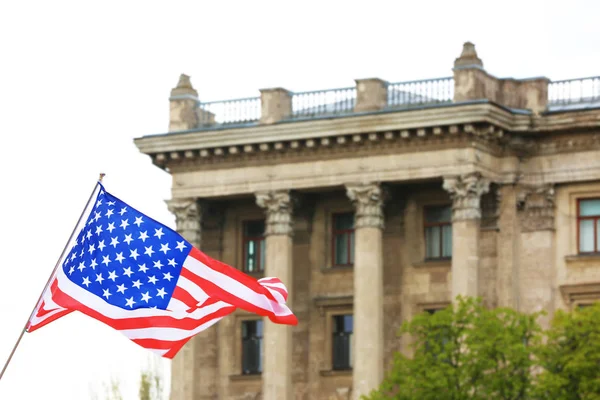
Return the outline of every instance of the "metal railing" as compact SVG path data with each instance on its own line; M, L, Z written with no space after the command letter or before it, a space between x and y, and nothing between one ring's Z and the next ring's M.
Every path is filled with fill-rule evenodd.
M324 90L294 93L292 97L292 118L320 116L340 114L353 112L356 101L356 87L343 88Z
M245 98L221 101L206 102L199 104L199 114L200 124L204 126L218 124L230 124L250 122L259 120L261 115L261 101L260 97L253 97L251 98Z
M550 82L548 88L548 105L563 105L589 103L600 102L600 76L583 78L556 81Z
M452 103L454 92L454 81L452 77L445 78L431 79L392 83L388 84L388 97L387 104L388 108L400 108L424 105L446 103Z

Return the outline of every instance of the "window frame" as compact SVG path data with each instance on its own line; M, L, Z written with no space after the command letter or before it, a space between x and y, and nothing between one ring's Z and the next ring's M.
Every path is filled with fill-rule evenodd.
M240 359L239 357L241 375L248 376L257 375L261 375L264 367L262 357L263 359L264 339L264 321L261 319L252 318L241 320L239 325L240 333ZM260 371L252 371L246 372L244 369L244 346L245 340L253 339L251 338L259 339L260 342L258 354L259 359L258 365L260 365ZM245 338L243 333L244 329L244 325L249 323L262 323L262 335Z
M351 312L337 312L330 315L331 330L330 331L331 346L330 350L331 364L331 371L349 371L353 370L353 357L352 348L354 332L354 314ZM348 352L348 365L343 368L336 368L335 363L335 358L334 353L336 348L334 344L336 338L341 336L349 336L347 354ZM337 318L343 318L349 316L352 318L352 331L350 332L342 331L344 332L335 332L336 321L334 320Z
M424 249L425 257L424 255L424 260L429 261L437 261L452 260L452 249L450 249L450 256L443 256L443 244L444 246L443 237L444 239L443 230L443 226L450 226L450 233L451 239L453 234L452 225L452 205L445 203L443 204L432 204L423 206L423 227ZM439 257L428 257L427 254L428 241L427 238L427 229L431 227L436 227L436 226L440 227L439 240ZM435 209L442 209L445 208L449 208L451 215L449 222L437 223L433 223L427 222L427 214L428 210Z
M600 201L600 197L587 197L583 198L577 198L577 222L576 226L577 234L577 254L586 255L596 255L600 254L600 246L598 246L598 226L600 219L600 214L595 216L581 216L581 202L593 200ZM585 220L589 220L594 221L593 228L594 226L594 238L593 236L594 251L581 251L581 222Z
M354 266L354 248L353 244L355 240L355 230L354 226L355 218L354 212L336 212L331 214L331 245L330 243L331 251L331 266L334 268L346 268ZM341 264L337 263L336 254L337 247L336 246L336 238L341 235L347 235L347 252L346 256L349 262L345 264ZM349 229L336 229L336 218L343 215L350 215L353 217L353 227Z
M266 230L266 221L263 219L248 219L242 221L242 272L250 274L257 274L264 273L264 265L266 254L262 254L262 244L264 243L266 248L266 237L264 233L260 236L246 236L247 229L246 228L248 224L253 223L262 222L265 226ZM255 242L256 248L258 249L256 258L258 269L251 271L248 270L247 265L248 260L247 255L247 245L251 242Z

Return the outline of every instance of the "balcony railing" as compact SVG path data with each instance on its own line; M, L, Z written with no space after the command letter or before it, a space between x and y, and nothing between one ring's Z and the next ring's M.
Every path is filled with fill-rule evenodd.
M414 107L439 105L453 102L455 83L452 77L392 83L387 84L387 110L405 109ZM291 93L291 119L315 118L322 116L347 115L355 112L357 97L356 87L347 87L334 89ZM259 121L261 117L261 97L256 97L200 103L198 111L200 126L223 125L233 125ZM548 110L570 109L588 106L600 107L600 76L557 81L550 82L548 86Z
M549 84L548 91L548 104L551 106L590 103L600 103L600 76L592 77L566 80L554 81Z
M356 101L356 87L349 87L343 88L324 90L294 93L292 97L292 117L294 118L322 116L349 113L353 112Z
M454 91L454 80L450 77L445 78L392 83L388 84L388 98L387 102L388 108L407 108L413 106L429 105L447 103L452 102Z
M221 101L208 102L199 104L199 114L200 124L204 126L218 124L229 124L244 123L258 121L261 115L261 102L260 97L253 97L251 98L245 98Z

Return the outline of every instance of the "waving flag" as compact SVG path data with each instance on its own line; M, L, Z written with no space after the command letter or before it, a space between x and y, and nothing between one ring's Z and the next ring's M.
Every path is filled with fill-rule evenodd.
M234 268L209 257L193 246L176 232L146 216L109 193L98 183L95 201L70 250L65 256L29 321L27 331L31 332L73 311L79 311L118 330L136 343L165 357L172 358L190 338L239 308L267 317L275 323L296 325L297 319L285 303L287 296L286 287L276 278L255 279Z

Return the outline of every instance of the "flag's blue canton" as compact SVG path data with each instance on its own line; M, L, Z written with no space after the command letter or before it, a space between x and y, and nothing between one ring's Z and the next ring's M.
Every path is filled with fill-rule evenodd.
M167 227L155 221L108 193L101 187L92 212L78 236L76 242L62 266L67 277L74 283L111 304L125 309L152 308L166 309L176 285L184 261L192 246L178 234Z

